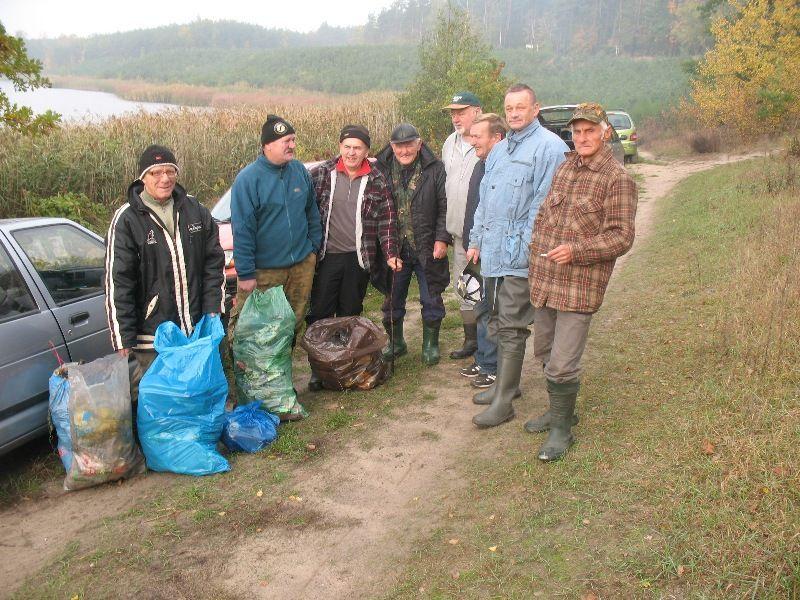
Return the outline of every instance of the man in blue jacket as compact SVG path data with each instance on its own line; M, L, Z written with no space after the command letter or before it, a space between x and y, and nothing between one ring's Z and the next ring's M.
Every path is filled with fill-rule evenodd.
M289 122L278 116L269 114L262 128L261 139L262 152L256 160L240 171L233 184L231 199L231 217L234 259L238 277L238 288L235 306L230 317L229 332L231 339L239 313L249 295L256 287L262 290L281 285L296 316L296 332L303 322L315 271L316 259L322 236L321 220L310 175L302 163L295 159L295 130Z
M534 90L524 84L515 84L508 89L504 101L506 120L511 130L508 137L496 144L486 159L485 173L480 185L480 198L469 240L467 259L476 262L480 259L485 291L490 307L489 333L496 331L498 340L497 377L493 385L473 398L475 404L489 404L487 408L472 419L477 427L493 427L514 417L512 400L520 395L519 386L529 330L533 317L528 280L529 245L534 221L539 207L548 192L556 169L564 160L569 148L558 136L544 128L537 119L540 108Z

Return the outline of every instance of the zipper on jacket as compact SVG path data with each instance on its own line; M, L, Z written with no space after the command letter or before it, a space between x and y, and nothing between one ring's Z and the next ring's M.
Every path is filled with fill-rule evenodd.
M297 262L293 251L294 243L294 233L292 229L292 223L288 204L289 200L288 183L288 178L284 183L284 176L285 165L280 168L280 180L282 183L284 194L284 206L288 225L291 244L290 245L290 256L293 265Z

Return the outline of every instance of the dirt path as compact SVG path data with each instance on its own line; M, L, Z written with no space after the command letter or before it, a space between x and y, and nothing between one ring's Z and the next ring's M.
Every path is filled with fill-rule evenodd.
M293 475L295 498L314 519L305 528L271 529L251 537L215 569L220 587L242 597L273 598L357 598L374 596L395 578L395 566L402 563L410 553L412 541L446 519L448 500L459 493L458 467L466 455L478 451L498 452L502 447L503 427L480 432L470 424L476 408L470 401L473 389L456 372L464 363L446 359L432 372L425 391L433 392L434 400L416 405L416 411L388 421L369 446L357 442L308 467L300 467ZM75 494L63 494L54 489L45 499L25 502L0 514L0 576L6 594L16 588L26 577L55 557L71 539L90 537L105 517L120 513L156 490L175 481L173 476L153 474L116 486L108 486ZM743 159L749 156L718 156L659 164L635 164L631 170L645 177L637 217L637 246L649 235L657 202L687 175L724 163ZM520 417L538 409L545 399L534 390L517 406ZM510 426L519 426L519 418Z

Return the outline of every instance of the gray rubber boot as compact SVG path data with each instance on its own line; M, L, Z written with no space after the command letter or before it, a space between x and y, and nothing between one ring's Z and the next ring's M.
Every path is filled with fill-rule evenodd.
M545 462L553 461L562 458L574 442L574 438L571 432L572 421L577 397L581 382L577 381L565 383L556 383L547 379L547 387L550 401L551 424L548 436L538 453L538 458Z
M551 424L551 413L550 408L538 417L532 418L525 423L524 430L530 433L539 433L549 431ZM571 425L574 426L579 423L579 418L577 414L573 414Z
M511 355L503 358L501 370L498 371L497 379L494 385L495 395L490 405L482 412L474 416L472 420L475 425L481 428L497 426L509 420L514 417L513 400L518 392L524 358L524 355Z

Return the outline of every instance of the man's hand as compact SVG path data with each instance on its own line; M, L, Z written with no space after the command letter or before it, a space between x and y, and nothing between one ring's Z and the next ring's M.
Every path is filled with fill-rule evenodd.
M434 259L440 259L445 257L447 253L447 243L440 241L435 241L434 245L433 256Z
M467 262L473 261L473 264L477 264L479 260L480 254L480 250L477 248L469 248L466 254Z
M561 244L547 253L546 258L554 261L558 264L563 265L568 264L572 262L572 252L570 244Z
M253 279L243 280L239 279L237 283L238 289L247 292L251 292L255 289L256 285L256 280L254 277Z
M117 350L117 353L119 356L127 358L128 357L130 353L130 349L126 348L121 349Z
M401 259L398 257L393 257L388 259L387 260L387 264L392 271L399 272L402 268L403 264Z

